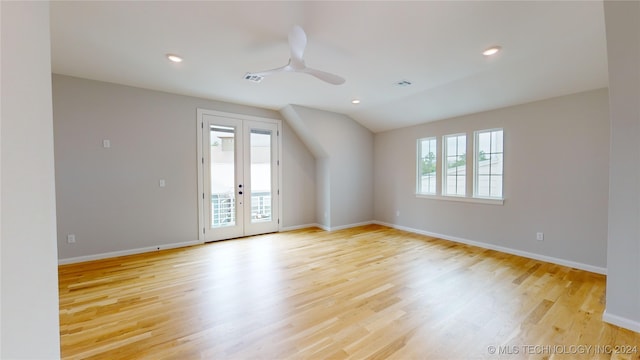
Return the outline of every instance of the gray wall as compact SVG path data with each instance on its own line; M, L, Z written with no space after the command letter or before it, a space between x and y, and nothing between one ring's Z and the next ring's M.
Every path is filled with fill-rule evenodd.
M1 21L1 94L1 188L0 195L1 311L0 359L55 359L60 357L59 342L58 286L56 251L56 221L52 117L51 98L49 12L49 2L2 2L0 3Z
M197 241L197 203L196 110L200 108L272 118L281 118L277 112L244 106L53 74L53 104L56 166L59 258L65 259ZM307 201L314 188L314 165L308 163L312 156L291 130L287 125L283 130L283 226L290 226L315 222L315 201ZM76 244L68 244L65 237L71 233L76 235ZM102 148L102 139L111 140L111 148ZM159 179L166 179L166 188L158 187Z
M609 202L607 304L604 319L608 321L640 332L640 229L638 225L640 221L640 2L604 1L610 86L611 150Z
M373 214L373 133L346 115L323 111L295 105L288 105L281 112L312 151L317 161L316 173L317 179L317 221L323 228L334 229L371 221Z
M316 222L316 163L313 154L309 151L288 122L283 121L283 154L282 158L283 174L282 184L283 208L279 210L282 212L283 224L283 229L313 226Z
M604 271L606 259L609 130L607 89L593 91L466 116L375 134L375 219L381 222L496 246L528 253L566 260ZM416 179L416 139L436 135L440 147L442 135L464 132L473 137L473 131L499 127L504 128L505 165L504 186L504 205L490 205L419 198L415 197ZM538 231L544 232L546 238L541 243L534 237Z

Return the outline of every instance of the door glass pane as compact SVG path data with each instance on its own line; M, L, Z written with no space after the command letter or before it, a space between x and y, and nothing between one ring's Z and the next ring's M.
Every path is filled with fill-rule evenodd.
M236 222L235 175L235 128L231 127L217 126L211 126L210 129L211 193L211 228L230 226L234 226Z
M272 180L271 157L271 143L272 135L271 131L252 129L250 135L251 183L251 222L264 222L273 220L271 211L272 207L271 178Z

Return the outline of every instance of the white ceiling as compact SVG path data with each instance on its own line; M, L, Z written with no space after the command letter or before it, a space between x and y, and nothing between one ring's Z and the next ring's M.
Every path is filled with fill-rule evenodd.
M52 68L55 73L279 110L289 103L346 114L375 132L608 86L608 80L603 6L601 1L422 1L402 2L398 1L208 2L138 1L134 2L52 1L51 6ZM259 84L242 79L245 73L278 67L286 64L289 56L287 34L295 23L306 31L308 43L304 56L308 66L337 74L347 79L344 85L330 85L306 74L283 73L267 77ZM495 58L486 58L480 53L493 44L504 48ZM170 63L164 56L174 52L185 58L181 64ZM401 79L413 82L409 87L394 86ZM350 104L353 97L363 100L359 105Z

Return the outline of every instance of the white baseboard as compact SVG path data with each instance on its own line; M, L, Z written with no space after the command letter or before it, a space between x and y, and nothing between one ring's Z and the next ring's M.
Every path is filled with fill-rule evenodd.
M602 316L602 320L608 323L621 327L628 329L632 331L640 333L640 322L616 315L609 313L606 308Z
M370 225L374 223L373 221L367 221L363 222L344 225L333 227L326 228L325 230L330 231L335 231L340 230L357 227L362 226Z
M368 221L357 223L344 225L333 227L329 227L316 223L299 225L288 227L283 227L280 231L291 231L306 228L317 227L327 231L334 231L361 226L376 224L410 232L479 247L533 259L548 262L592 272L606 275L606 268L591 265L529 252L481 242L426 231L380 221ZM188 242L158 245L149 247L118 251L84 256L61 259L57 260L60 265L96 260L115 257L149 252L174 248L185 247L203 243L197 240ZM616 319L626 319L613 315L609 315L612 319L611 323L615 323ZM638 326L632 322L631 326Z
M310 224L299 225L287 227L283 227L280 231L289 231L307 228L317 227L325 231L334 231L346 229L361 226L369 225L375 223L372 221L368 221L364 222L356 223L332 227L316 223Z
M149 252L174 248L176 248L202 244L202 241L194 241L181 243L167 244L141 248L103 253L69 258L59 259L58 264L60 265L76 263L103 259ZM345 225L331 228L317 223L299 225L281 228L280 231L290 231L299 229L316 227L326 231L333 231L372 224L374 222L364 222Z
M282 232L297 230L301 229L312 228L316 227L317 228L323 228L320 224L314 223L310 223L312 224L307 224L291 226L287 227L283 227L279 230Z
M184 247L202 244L202 241L196 241L168 244L164 244L155 246L126 250L103 253L91 255L68 258L58 260L58 264L60 265L76 263L90 261L104 259L122 256L144 253L162 250Z
M595 273L606 275L606 268L591 265L558 258L505 247L456 237L426 231L398 225L379 221L373 221L373 223L401 230L451 241L479 247L519 256L551 263L583 270Z

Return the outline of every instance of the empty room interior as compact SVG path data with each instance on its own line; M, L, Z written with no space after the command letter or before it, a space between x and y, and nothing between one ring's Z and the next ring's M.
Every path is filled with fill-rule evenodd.
M255 2L107 1L1 2L1 277L0 359L480 359L561 358L640 359L640 1L263 1Z

